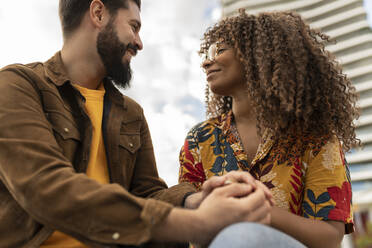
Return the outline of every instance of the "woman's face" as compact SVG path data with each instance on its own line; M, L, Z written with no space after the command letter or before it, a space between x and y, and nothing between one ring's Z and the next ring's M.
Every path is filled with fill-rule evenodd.
M242 93L245 89L245 81L244 69L242 63L238 59L235 54L235 50L224 43L216 42L209 47L209 50L202 65L207 77L207 81L213 93L220 95L227 96L234 96L235 94Z

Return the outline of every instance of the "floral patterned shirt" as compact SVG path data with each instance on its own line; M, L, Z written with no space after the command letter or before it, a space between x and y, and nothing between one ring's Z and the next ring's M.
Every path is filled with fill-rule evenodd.
M198 190L204 181L213 176L219 176L233 170L248 171L253 177L262 182L271 190L277 206L300 216L320 220L331 220L345 222L345 233L350 233L354 231L351 200L352 196L349 172L340 143L337 139L326 139L318 145L313 145L301 156L290 156L294 149L290 145L286 146L286 142L281 142L279 146L274 138L269 136L267 131L263 136L263 141L259 146L256 154L252 162L248 164L246 155L236 129L233 124L233 116L231 111L216 118L210 119L197 125L189 131L180 153L180 168L179 181L192 183ZM281 155L283 150L290 154L285 160Z

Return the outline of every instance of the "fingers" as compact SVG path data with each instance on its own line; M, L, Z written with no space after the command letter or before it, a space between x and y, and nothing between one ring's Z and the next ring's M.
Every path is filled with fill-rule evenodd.
M251 185L252 189L253 190L249 189L250 192L254 191L258 187L262 189L264 193L266 198L269 202L271 206L275 206L275 202L271 192L261 181L255 180L251 174L247 172L239 171L232 171L223 176L216 176L211 178L204 183L202 187L203 196L202 199L203 199L213 191L213 190L222 186L231 184L236 182L242 184L246 184ZM240 192L237 192L238 195L241 195ZM228 196L232 196L231 192ZM241 196L245 196L244 194Z
M255 190L256 186L256 181L252 176L250 173L241 171L232 171L223 176L216 176L209 179L202 185L202 191L208 194L214 189L220 187L224 185L234 183L234 182L250 184L252 185Z
M270 207L270 204L267 200L266 203L260 207L251 212L249 217L249 221L263 224L270 225L271 221Z
M252 176L250 173L241 171L231 171L225 175L227 179L226 181L229 182L235 182L251 184L254 187L256 187L256 181Z
M213 193L216 192L216 194L226 197L233 197L237 198L244 197L253 192L253 186L249 184L237 183L231 183L233 184L229 184L224 187L221 187L215 190Z
M256 183L258 187L262 188L264 192L266 197L269 201L271 206L274 206L275 204L275 202L273 196L271 192L262 182L257 180Z
M246 197L241 199L246 205L247 210L246 221L258 222L264 224L270 224L271 219L271 215L270 213L271 209L271 205L269 201L267 200L264 192L263 189L259 188L257 190Z
M242 199L242 204L245 204L247 209L248 209L251 211L260 207L264 204L265 204L266 198L265 194L262 188L257 188L256 190Z
M203 183L202 188L203 193L205 196L209 194L213 189L223 186L226 180L226 177L222 176L221 177L216 176L212 177Z

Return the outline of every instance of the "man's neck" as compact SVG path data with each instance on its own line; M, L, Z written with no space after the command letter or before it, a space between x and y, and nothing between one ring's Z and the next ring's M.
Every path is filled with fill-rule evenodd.
M79 40L83 39L75 39L65 43L61 51L62 60L66 69L66 71L72 83L74 83L86 88L93 89L97 89L101 83L104 76L104 72L103 65L98 55L95 51L95 47L89 47L89 44L79 44Z

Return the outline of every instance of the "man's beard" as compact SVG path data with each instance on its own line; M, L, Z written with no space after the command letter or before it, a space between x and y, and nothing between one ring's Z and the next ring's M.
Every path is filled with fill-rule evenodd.
M97 49L106 71L106 77L112 80L117 87L121 88L125 88L130 87L130 81L132 77L131 69L129 62L123 63L122 60L126 52L129 47L133 49L133 45L130 44L126 45L120 41L116 31L114 30L113 21L114 20L110 20L106 27L98 34L97 41ZM134 48L135 53L138 50Z

